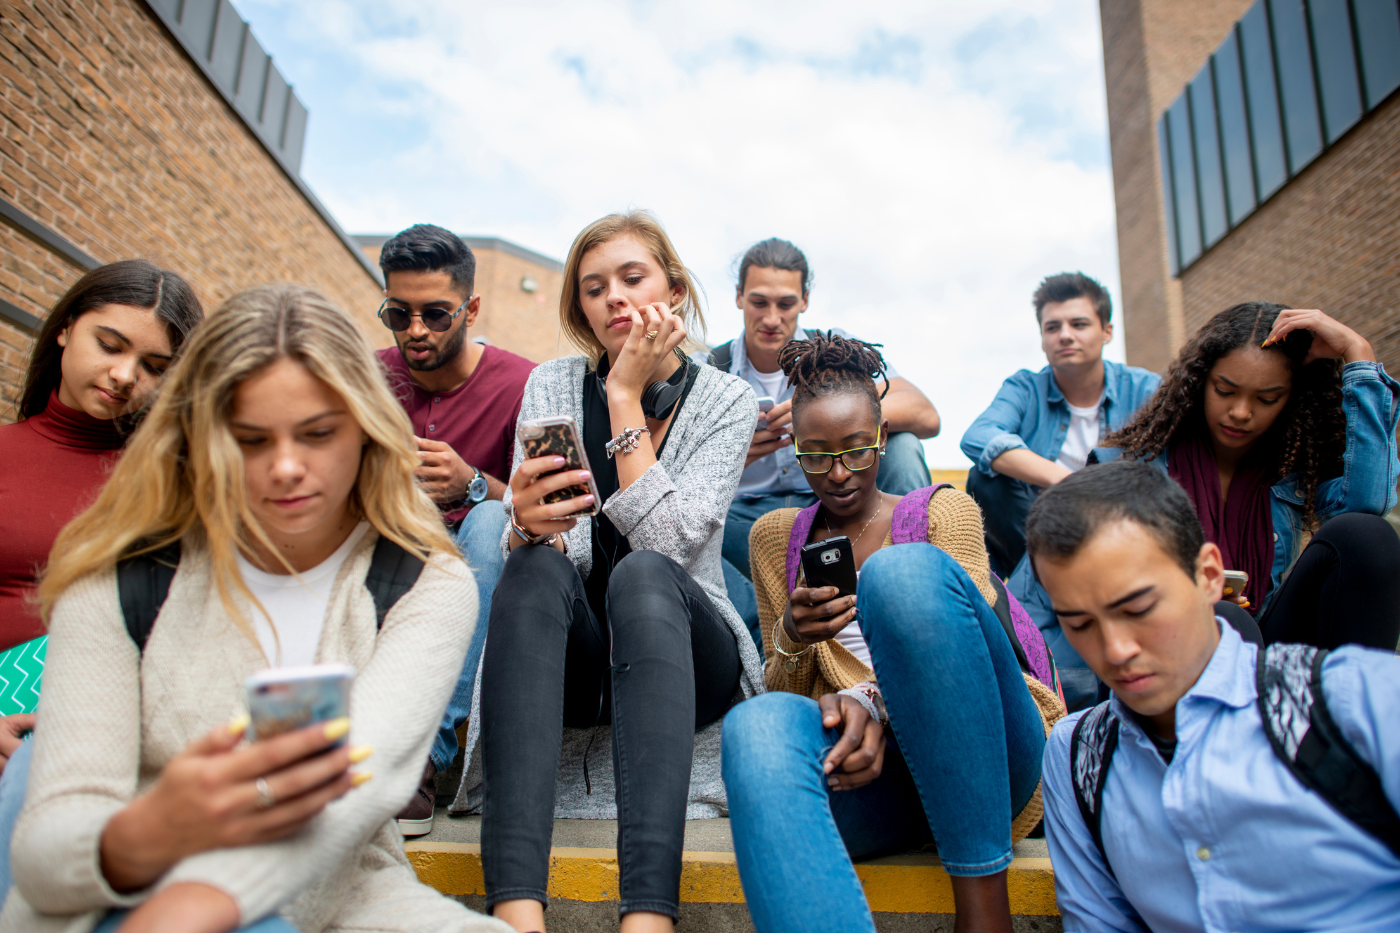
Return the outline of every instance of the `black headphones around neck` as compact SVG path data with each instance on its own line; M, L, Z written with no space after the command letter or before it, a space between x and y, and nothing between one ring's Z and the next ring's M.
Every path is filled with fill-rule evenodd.
M674 352L682 364L667 380L654 382L645 391L641 401L644 417L662 422L671 415L683 394L691 366L696 365L677 347ZM607 359L605 355L594 372L606 399Z

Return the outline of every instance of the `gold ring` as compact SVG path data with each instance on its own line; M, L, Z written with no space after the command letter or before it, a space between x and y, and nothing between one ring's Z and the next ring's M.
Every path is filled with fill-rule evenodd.
M657 337L659 332L654 330L646 332L646 339L653 340Z

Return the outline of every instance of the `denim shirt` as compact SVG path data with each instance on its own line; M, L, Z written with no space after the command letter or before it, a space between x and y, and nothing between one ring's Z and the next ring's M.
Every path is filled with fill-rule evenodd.
M1052 462L1058 458L1071 421L1071 413L1050 366L1037 373L1022 369L1006 380L991 404L962 436L961 449L985 476L994 477L992 462L1009 450L1025 448ZM1119 429L1155 392L1161 381L1161 377L1151 371L1104 360L1104 390L1100 418L1103 434Z
M1400 414L1400 386L1378 362L1360 361L1344 365L1342 376L1343 410L1347 425L1342 475L1320 483L1315 496L1315 511L1320 522L1347 511L1384 515L1396 504L1396 486L1400 468L1394 438ZM1027 554L1007 582L1007 588L1021 602L1043 632L1062 677L1067 700L1072 708L1092 695L1098 683L1075 650L1065 641L1047 595L1034 577ZM1282 581L1301 552L1304 535L1304 500L1294 474L1289 474L1270 489L1275 551L1269 593L1258 613L1266 611L1278 594ZM1120 458L1119 448L1095 448L1089 461L1103 463ZM1168 460L1165 455L1146 460L1166 472Z
M1111 873L1087 830L1075 797L1070 770L1071 735L1080 713L1057 722L1045 747L1043 781L1046 826L1058 904L1065 930L1086 933L1151 930L1156 933L1325 930L1337 933L1378 933L1400 928L1400 858L1299 782L1272 750L1256 704L1256 647L1243 641L1232 627L1219 621L1221 639L1207 667L1176 707L1177 748L1168 765L1136 720L1116 696L1110 700L1121 721L1119 740L1104 788L1101 827ZM1323 665L1323 687L1332 718L1353 748L1377 772L1391 804L1400 805L1400 660L1393 653L1348 646L1332 652Z

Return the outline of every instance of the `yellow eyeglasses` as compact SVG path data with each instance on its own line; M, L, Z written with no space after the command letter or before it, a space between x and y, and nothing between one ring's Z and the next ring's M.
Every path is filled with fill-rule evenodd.
M799 450L794 452L804 472L809 474L822 475L829 473L834 465L835 460L838 456L848 471L859 472L868 469L874 465L879 455L879 442L880 430L877 428L877 441L874 445L830 453L804 453Z

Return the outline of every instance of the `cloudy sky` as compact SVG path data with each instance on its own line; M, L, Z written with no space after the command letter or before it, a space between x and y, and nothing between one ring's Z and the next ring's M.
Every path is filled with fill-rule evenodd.
M778 234L805 249L816 273L807 326L841 326L884 347L893 364L931 397L943 415L944 433L926 444L931 467L967 466L957 440L1012 370L1044 366L1028 298L1042 275L1080 268L1119 292L1096 0L928 0L668 3L643 0L489 3L472 0L237 0L237 6L311 112L302 176L351 233L386 233L426 220L466 234L500 236L561 260L578 230L603 214L633 206L655 210L707 291L711 343L730 338L742 324L733 300L735 260L751 242ZM1108 355L1123 357L1121 329Z

